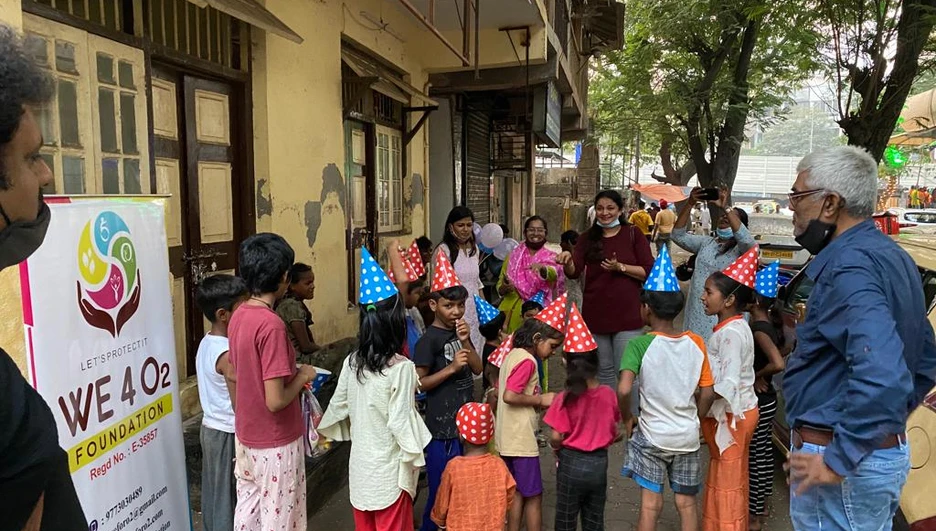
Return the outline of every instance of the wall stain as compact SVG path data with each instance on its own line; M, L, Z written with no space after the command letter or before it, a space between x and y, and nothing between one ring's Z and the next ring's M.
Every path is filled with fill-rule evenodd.
M317 233L322 224L323 206L331 194L336 194L340 208L339 216L345 212L346 190L341 173L336 164L330 163L322 170L322 190L319 201L309 201L304 204L304 222L306 229L307 242L312 249L317 238ZM329 213L333 212L335 206L328 206L325 210Z
M329 193L333 193L337 194L339 203L343 212L346 208L346 187L339 169L334 163L330 163L323 169L322 176L323 184L320 201L324 203Z
M424 204L424 188L423 177L418 173L412 173L411 194L409 200L409 204L411 207Z
M257 217L270 216L273 210L272 199L269 194L269 191L264 189L267 185L267 179L257 179L256 201Z
M315 201L309 201L305 203L304 214L304 223L306 227L306 233L308 244L311 249L314 245L317 235L318 230L321 225L322 219L322 206L321 202Z

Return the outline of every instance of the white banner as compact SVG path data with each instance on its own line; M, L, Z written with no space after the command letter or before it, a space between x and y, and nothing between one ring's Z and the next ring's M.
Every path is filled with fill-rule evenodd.
M83 200L51 204L52 220L43 245L21 268L23 308L31 382L47 401L56 417L60 445L67 451L73 479L91 531L165 531L191 529L174 339L163 199L131 200Z

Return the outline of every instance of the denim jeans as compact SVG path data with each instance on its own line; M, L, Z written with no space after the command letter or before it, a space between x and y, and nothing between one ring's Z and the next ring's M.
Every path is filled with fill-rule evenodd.
M794 494L798 485L791 482L790 513L793 525L797 531L828 530L869 531L891 531L892 521L899 505L901 490L907 479L910 466L908 445L904 442L893 448L876 450L863 459L853 474L846 476L841 484L814 486L801 495ZM826 447L804 443L802 448L793 451L823 455Z

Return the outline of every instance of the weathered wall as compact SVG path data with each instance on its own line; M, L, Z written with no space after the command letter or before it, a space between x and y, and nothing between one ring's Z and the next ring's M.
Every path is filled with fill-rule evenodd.
M22 0L0 0L0 21L18 30L22 29Z

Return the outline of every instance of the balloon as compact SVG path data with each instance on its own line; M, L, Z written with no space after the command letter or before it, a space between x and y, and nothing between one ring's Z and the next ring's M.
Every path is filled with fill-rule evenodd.
M500 260L505 260L508 254L520 245L517 240L510 238L505 238L495 247L493 252L494 256Z
M487 247L483 244L482 243L478 243L477 245L480 251L485 254L491 254L493 253L493 249Z
M486 247L492 249L502 242L504 238L503 229L497 224L493 223L489 223L483 227L478 238L480 242Z
M474 222L473 225L473 233L475 237L476 241L479 238L482 230L482 226L476 222Z

